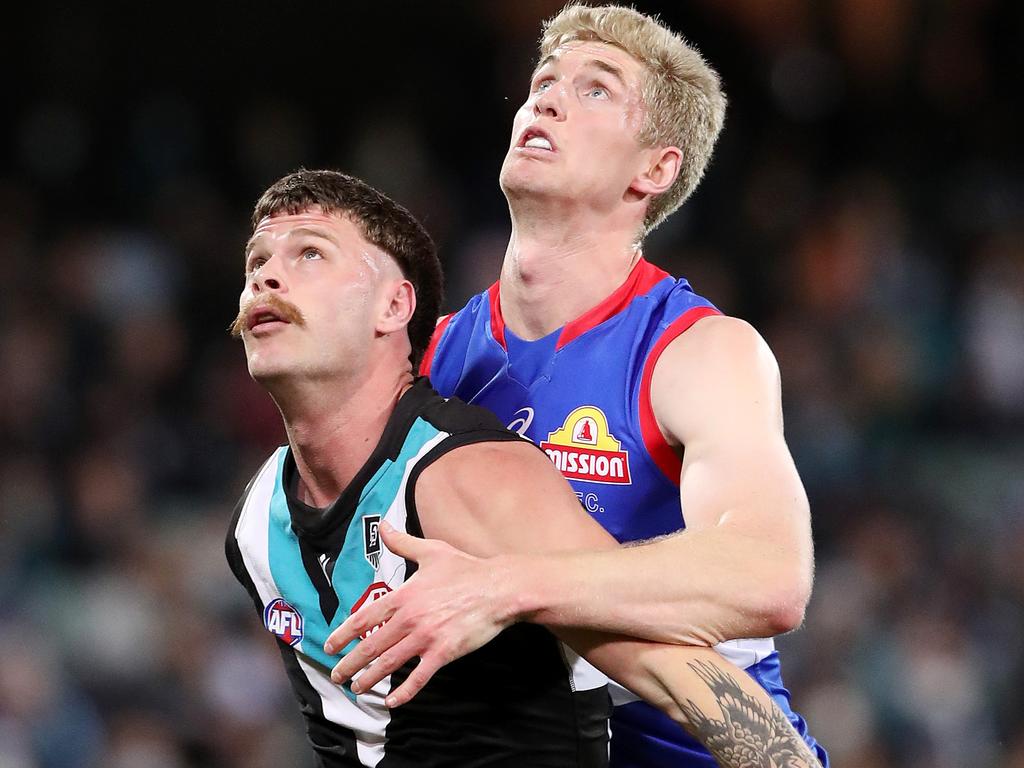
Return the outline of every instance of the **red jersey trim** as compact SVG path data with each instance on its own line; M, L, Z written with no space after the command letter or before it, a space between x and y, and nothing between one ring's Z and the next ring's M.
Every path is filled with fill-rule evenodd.
M433 360L438 344L454 314L452 313L440 318L431 337L430 341L421 361L419 369L419 374L423 376L429 376Z
M654 370L661 355L669 344L703 317L722 314L714 307L695 307L686 311L667 327L649 354L644 364L639 395L639 413L641 432L646 449L654 462L670 481L679 485L682 461L680 457L666 441L657 423L651 404L651 386Z
M671 275L641 258L631 271L625 282L604 300L564 326L556 343L556 351L562 348L575 339L624 310L635 297L645 294L656 284ZM502 348L507 350L505 338L505 323L501 313L499 293L500 283L496 282L488 289L492 335Z
M507 348L505 338L505 323L500 308L500 282L495 282L488 290L490 313L491 331L493 337L507 353Z
M635 297L645 294L656 284L665 278L670 277L668 273L641 258L623 284L599 304L564 326L556 344L556 350L561 349L572 341L625 309Z

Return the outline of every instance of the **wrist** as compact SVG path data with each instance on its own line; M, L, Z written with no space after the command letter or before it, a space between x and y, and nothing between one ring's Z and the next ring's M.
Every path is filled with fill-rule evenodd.
M537 615L543 608L539 574L542 558L536 556L520 554L508 554L491 557L491 562L494 567L492 572L496 583L501 608L500 616L505 626L519 622L535 622Z

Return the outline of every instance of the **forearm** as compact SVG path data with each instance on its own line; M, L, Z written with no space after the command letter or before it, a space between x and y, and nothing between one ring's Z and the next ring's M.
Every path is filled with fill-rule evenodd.
M509 606L516 618L555 627L579 627L674 643L709 646L728 639L771 636L788 630L800 622L809 586L809 576L800 572L799 557L783 543L737 531L724 525L701 530L681 533L640 546L599 551L507 556L500 559L508 575Z
M583 630L558 630L557 634L597 667L636 694L667 714L705 746L723 768L762 768L769 766L792 768L819 768L820 763L786 717L762 687L744 671L726 661L713 650L655 644Z

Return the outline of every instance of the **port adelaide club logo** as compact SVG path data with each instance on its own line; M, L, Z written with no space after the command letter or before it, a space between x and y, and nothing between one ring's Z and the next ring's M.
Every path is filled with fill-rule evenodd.
M620 441L616 440L609 430L607 418L601 409L593 406L583 406L572 411L566 418L561 428L550 433L547 440L540 443L541 447L566 478L609 484L631 484L628 451L622 449Z
M381 519L381 515L367 515L363 517L363 527L364 557L374 570L376 571L379 566L381 551L381 542L379 534L379 528Z
M282 598L276 598L265 607L264 614L264 624L268 630L290 646L295 647L303 638L303 619L300 613Z

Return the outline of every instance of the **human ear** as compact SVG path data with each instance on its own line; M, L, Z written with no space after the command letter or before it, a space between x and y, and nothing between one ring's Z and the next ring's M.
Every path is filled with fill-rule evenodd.
M631 188L641 195L657 196L667 191L677 179L681 168L682 153L680 149L673 146L651 149L647 154L647 163L631 184Z
M415 291L411 282L406 279L394 280L387 286L384 298L385 302L377 324L378 333L385 334L394 332L406 327L412 318L416 305Z

